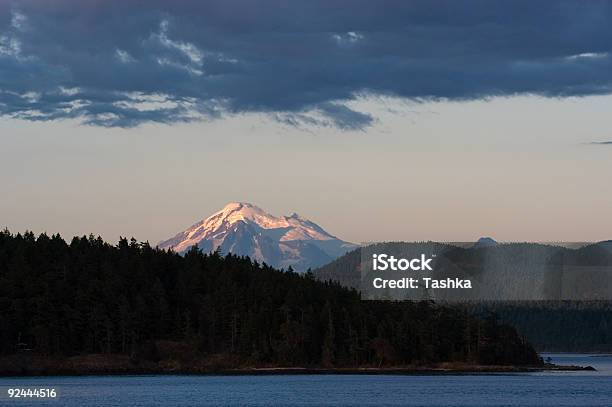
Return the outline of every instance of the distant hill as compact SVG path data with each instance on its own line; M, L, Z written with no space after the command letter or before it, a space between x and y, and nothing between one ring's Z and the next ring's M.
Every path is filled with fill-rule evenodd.
M396 255L403 253L406 257L426 253L437 253L436 263L438 268L451 265L466 275L479 280L479 288L487 293L490 299L508 299L507 281L511 281L517 299L547 300L566 299L607 299L612 298L612 243L602 242L583 246L576 248L536 243L508 243L500 244L486 237L475 244L460 244L429 242L396 242L378 243L356 249L313 271L316 278L323 280L332 280L351 288L360 289L362 253L392 253ZM590 281L582 276L596 276L598 280ZM594 285L597 283L607 283L607 285Z
M494 312L503 322L513 325L532 342L539 351L588 352L612 352L612 301L554 301L564 287L558 284L550 284L546 287L549 300L533 301L507 301L472 303L463 305L477 316L484 316ZM529 277L529 273L546 271L557 273L566 270L599 269L611 276L606 280L612 282L612 241L604 241L575 248L529 243L471 245L459 247L441 246L450 257L467 269L478 270L485 263L499 272ZM361 252L357 249L312 272L318 279L335 281L348 287L359 289ZM544 267L529 268L529 264L539 264L531 258L544 259ZM563 280L551 278L547 282L558 282ZM531 280L527 277L527 287ZM565 284L565 290L569 284Z
M480 237L473 246L474 248L489 247L498 245L498 242L493 239L489 237Z

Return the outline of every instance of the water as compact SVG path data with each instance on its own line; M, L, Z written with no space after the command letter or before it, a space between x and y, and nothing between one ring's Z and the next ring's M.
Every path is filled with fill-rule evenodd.
M552 357L553 362L561 364L592 365L598 372L551 372L519 374L404 376L327 375L269 376L137 376L0 378L0 388L4 393L0 398L0 406L43 406L47 405L73 407L97 406L101 407L120 406L329 406L476 406L612 406L612 356L597 356L573 354L544 354ZM57 400L8 399L5 395L7 387L54 387L60 392Z

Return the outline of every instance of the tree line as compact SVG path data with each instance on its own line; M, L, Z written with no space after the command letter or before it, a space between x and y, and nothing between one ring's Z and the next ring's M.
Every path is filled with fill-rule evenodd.
M489 302L464 304L471 314L478 316L482 316L494 313L500 321L516 327L538 351L549 352L612 352L612 302L608 301L533 301L531 302Z
M87 354L125 354L135 358L155 358L155 344L163 340L189 344L201 358L220 354L232 358L242 365L309 366L394 366L451 362L505 365L537 365L541 360L530 344L511 327L498 323L494 317L475 318L464 309L421 302L363 301L358 292L330 281L318 281L312 275L274 269L245 257L203 252L194 247L182 256L122 237L116 246L105 242L99 237L75 237L68 243L58 235L12 234L6 230L0 233L0 355L8 355L26 351L64 357Z

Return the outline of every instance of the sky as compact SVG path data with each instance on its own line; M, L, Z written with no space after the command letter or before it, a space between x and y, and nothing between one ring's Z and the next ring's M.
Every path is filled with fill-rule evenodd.
M114 242L123 235L155 243L177 233L232 201L251 202L276 215L298 212L343 239L355 242L386 240L473 240L486 235L505 241L594 241L612 238L612 187L612 141L610 113L612 99L612 4L595 1L524 2L470 1L437 2L251 1L187 1L176 4L159 1L0 1L0 224L13 231L58 232L67 237L92 233Z

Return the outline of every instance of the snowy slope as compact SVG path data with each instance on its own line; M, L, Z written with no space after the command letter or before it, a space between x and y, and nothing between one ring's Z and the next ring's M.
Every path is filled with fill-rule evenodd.
M170 239L159 243L158 247L175 251L181 253L196 245L204 251L209 252L220 248L223 253L229 252L240 255L247 255L253 259L280 268L287 268L291 265L297 272L324 265L358 246L340 240L328 233L316 224L295 214L288 216L276 217L249 203L231 202L219 211Z

